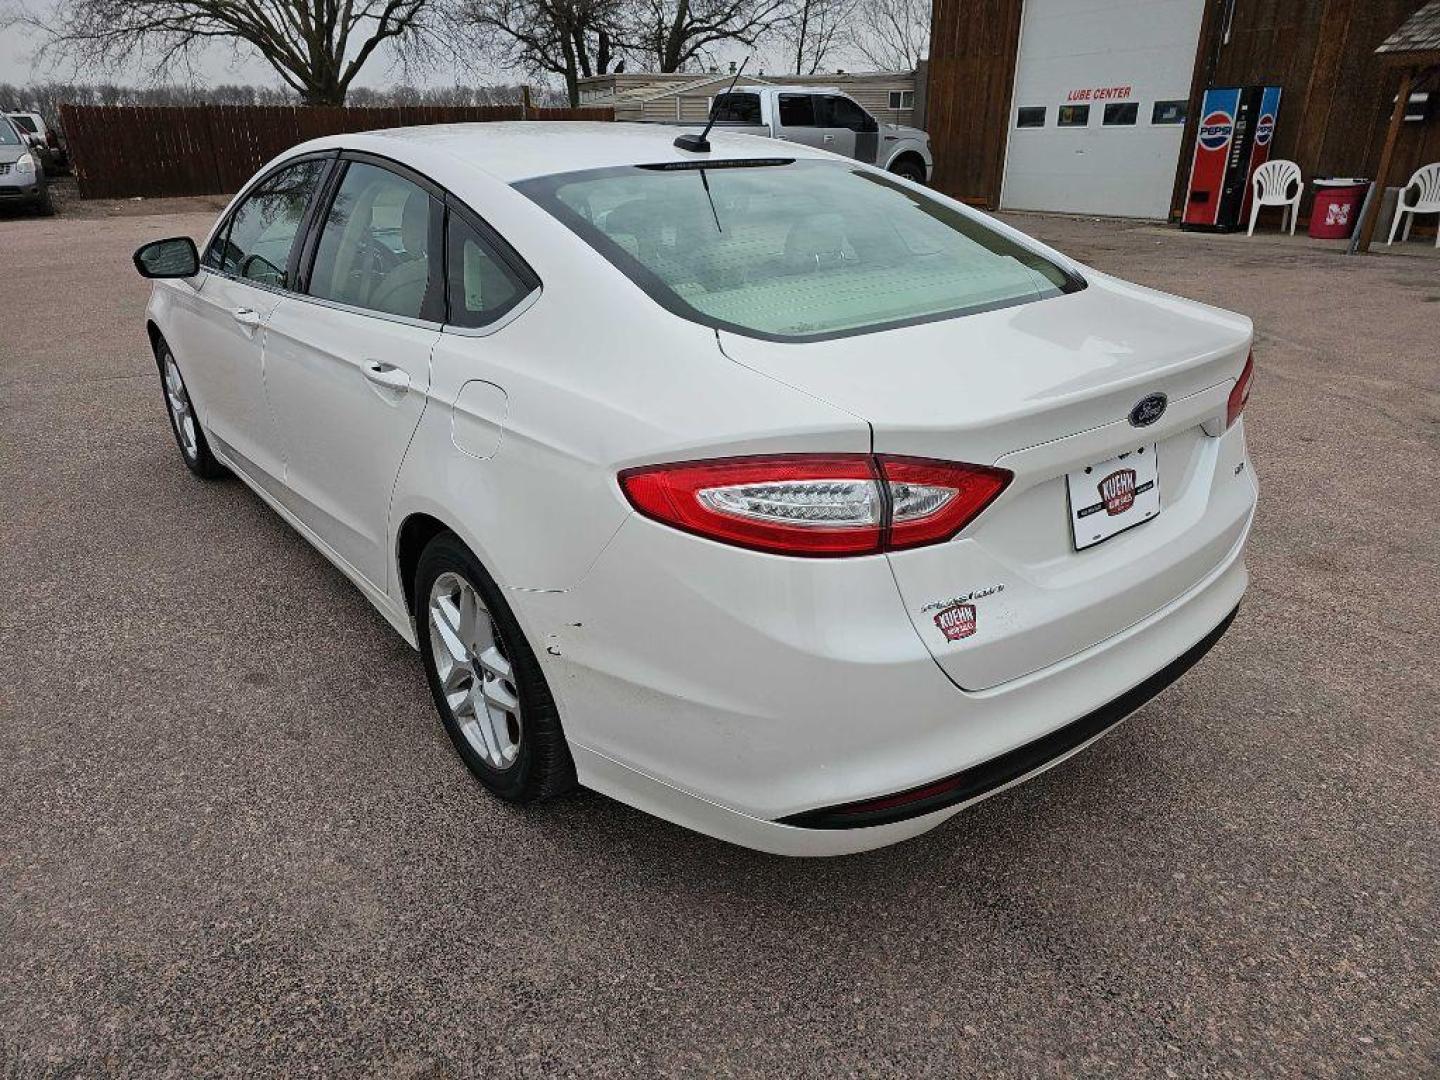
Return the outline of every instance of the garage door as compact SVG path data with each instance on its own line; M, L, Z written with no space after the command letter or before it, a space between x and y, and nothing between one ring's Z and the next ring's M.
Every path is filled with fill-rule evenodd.
M1203 13L1204 0L1025 0L1001 203L1010 209L1035 209L1163 219L1168 215Z

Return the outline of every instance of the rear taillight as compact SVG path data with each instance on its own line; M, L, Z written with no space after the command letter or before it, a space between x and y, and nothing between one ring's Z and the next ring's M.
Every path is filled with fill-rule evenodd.
M1006 470L926 459L864 454L821 455L801 454L679 463L625 470L618 481L635 510L665 524L725 543L780 554L814 557L865 555L943 541L955 535L998 496L1013 475Z
M1239 378L1230 393L1227 404L1227 416L1226 425L1227 429L1234 424L1245 408L1250 394L1254 371L1253 350L1247 357L1246 363Z

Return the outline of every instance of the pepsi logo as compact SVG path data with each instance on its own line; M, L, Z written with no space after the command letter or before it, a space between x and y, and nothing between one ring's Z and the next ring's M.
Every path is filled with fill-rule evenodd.
M1230 142L1233 125L1231 114L1217 110L1206 116L1200 125L1198 137L1200 144L1204 149L1213 151L1224 148ZM1273 128L1273 117L1271 123Z
M1274 114L1262 114L1257 123L1255 139L1257 144L1261 146L1267 145L1273 136L1275 123Z

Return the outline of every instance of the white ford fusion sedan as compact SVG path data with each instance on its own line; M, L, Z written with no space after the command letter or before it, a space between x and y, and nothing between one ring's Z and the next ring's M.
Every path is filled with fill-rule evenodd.
M232 471L335 563L420 653L443 724L468 768L496 796L523 804L582 784L704 833L770 852L823 856L877 847L929 830L970 803L1048 768L1089 744L1193 666L1228 628L1248 580L1242 557L1257 495L1241 421L1252 377L1249 320L1105 276L937 193L844 158L749 136L713 134L709 151L677 148L663 127L499 122L339 136L303 144L271 163L236 197L199 249L187 238L157 241L136 252L137 269L156 280L146 318L172 427L187 467L202 478Z

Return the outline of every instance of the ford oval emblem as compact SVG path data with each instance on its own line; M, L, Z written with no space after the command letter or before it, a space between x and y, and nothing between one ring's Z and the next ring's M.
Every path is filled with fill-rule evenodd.
M1167 406L1168 400L1164 393L1153 393L1141 399L1131 410L1129 414L1129 422L1136 427L1143 427L1148 426L1158 421L1165 411Z

